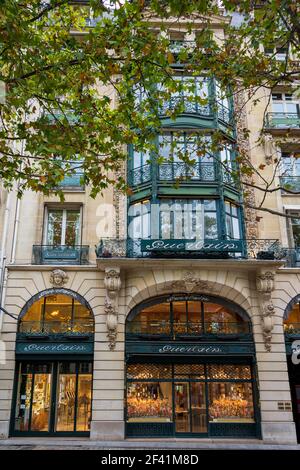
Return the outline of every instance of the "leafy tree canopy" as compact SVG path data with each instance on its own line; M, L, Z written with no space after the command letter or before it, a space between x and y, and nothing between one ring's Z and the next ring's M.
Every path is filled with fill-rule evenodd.
M118 172L127 156L127 145L132 144L138 149L156 151L152 141L162 125L159 116L162 103L174 93L195 85L189 83L185 84L174 79L174 64L180 62L185 73L192 76L216 77L224 90L232 90L233 94L246 89L246 97L251 98L260 87L273 88L283 81L292 85L300 72L300 5L298 0L232 1L174 0L124 0L73 2L65 0L3 0L0 7L0 79L2 83L0 110L0 177L5 187L11 187L17 179L19 195L26 189L48 193L53 190L62 197L58 185L65 175L79 170L83 172L82 182L90 185L93 197L111 183L124 190L130 190ZM187 33L197 32L194 42L176 52L170 48L170 41L167 31L173 29L183 20ZM241 172L248 178L263 170L254 168L248 159L240 155ZM275 47L289 49L294 56L278 63L275 53L265 54L266 50L275 51ZM215 148L222 144L223 135L215 130L211 144ZM180 103L167 113L173 119L181 112ZM224 39L219 28L215 30L216 24L222 25L226 33ZM198 96L199 105L205 105L205 97ZM92 9L93 19L87 20Z

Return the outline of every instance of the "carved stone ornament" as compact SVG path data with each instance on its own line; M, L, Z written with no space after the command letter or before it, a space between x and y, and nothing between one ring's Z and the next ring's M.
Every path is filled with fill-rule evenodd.
M208 282L200 280L199 278L195 277L195 273L188 271L184 273L183 272L182 279L178 281L174 281L172 284L172 288L177 290L179 289L183 289L187 292L190 293L195 290L197 289L199 291L210 290L211 288L208 283Z
M274 273L269 271L266 272L261 274L257 276L256 281L257 289L259 292L266 293L271 293L274 289Z
M66 272L60 269L56 269L52 271L50 275L50 283L55 287L62 287L68 282L69 278Z
M109 347L110 351L115 349L117 335L118 321L118 300L119 292L121 288L120 269L118 268L107 268L105 272L104 285L106 289L106 298L104 312L105 310L106 318L107 334Z
M272 292L274 289L274 273L270 271L266 271L258 275L256 279L256 283L257 289L259 293L260 307L260 311L262 331L264 340L265 349L269 352L271 351L272 331L274 327L274 323L273 320L275 312L275 308L272 302L271 297Z

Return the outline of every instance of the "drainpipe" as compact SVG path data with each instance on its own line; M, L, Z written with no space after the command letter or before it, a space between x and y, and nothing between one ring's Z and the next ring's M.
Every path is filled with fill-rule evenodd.
M6 265L6 250L8 231L9 222L9 218L11 206L11 196L12 198L11 192L8 192L6 203L4 218L4 223L3 227L1 244L0 261L0 306L2 307L4 303L5 295L5 291L4 287L5 283L5 278L7 277L6 270L7 272ZM2 329L3 317L3 311L0 314L0 333Z

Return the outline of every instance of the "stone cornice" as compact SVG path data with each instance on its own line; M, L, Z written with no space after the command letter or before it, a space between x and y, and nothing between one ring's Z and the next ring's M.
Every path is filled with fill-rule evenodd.
M283 265L284 261L264 260L240 260L206 259L176 259L140 258L97 258L97 267L102 271L106 270L109 266L117 266L126 271L132 270L138 268L147 269L160 268L173 269L177 268L186 270L190 268L214 270L219 269L233 269L241 271L251 271L255 272L262 269L269 270L276 270Z

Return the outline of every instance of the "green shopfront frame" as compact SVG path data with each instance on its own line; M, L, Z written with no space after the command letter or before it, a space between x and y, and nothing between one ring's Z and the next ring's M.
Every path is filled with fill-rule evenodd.
M261 438L255 350L249 317L243 309L227 300L210 296L177 294L151 299L135 307L127 317L126 328L125 418L126 437L164 437ZM185 301L187 306L187 323L174 323L175 312ZM224 315L234 314L239 327L218 323L218 312L220 320ZM170 334L165 325L170 323L179 330L181 334ZM200 324L195 310L198 300L202 305ZM163 311L169 312L165 305L170 302L170 318L164 318ZM206 318L206 311L211 311L215 305L215 313ZM189 308L194 313L189 317ZM144 318L149 315L146 325ZM213 323L214 329L209 328Z

